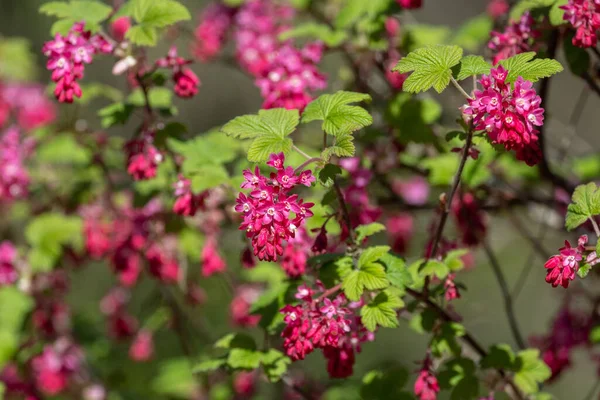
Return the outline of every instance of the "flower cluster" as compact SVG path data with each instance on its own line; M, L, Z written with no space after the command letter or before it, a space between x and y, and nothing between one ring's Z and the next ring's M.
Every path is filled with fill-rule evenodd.
M103 297L100 303L100 310L107 318L108 333L110 337L118 340L131 338L136 332L138 327L138 323L137 319L128 313L126 307L130 298L129 294L124 288L116 287Z
M414 392L417 397L421 400L437 400L437 394L440 390L440 388L436 377L433 372L432 367L432 361L429 356L424 360L418 376L414 386Z
M423 0L396 0L397 2L402 8L407 9L414 9L421 8L422 6Z
M128 173L136 180L145 180L155 178L158 165L162 162L164 158L162 153L154 146L154 132L150 131L145 131L138 137L131 140L126 143L125 148L127 155L128 164L127 169Z
M140 330L134 339L130 347L129 352L129 357L133 360L139 362L143 362L147 361L151 359L154 353L154 348L153 335L151 331L145 330Z
M200 17L201 22L194 31L195 41L192 45L192 52L195 57L202 61L207 61L215 57L221 50L224 44L227 33L232 23L233 17L235 10L219 3L212 3L205 8Z
M525 12L521 17L519 21L511 21L503 32L492 31L490 40L487 47L493 52L493 64L495 65L500 61L511 57L518 54L530 51L535 51L535 39L539 38L542 33L534 27L535 21L531 16L529 12Z
M191 191L191 181L180 175L177 182L174 184L176 200L173 206L173 212L179 215L186 216L194 216L198 210L203 208L205 199L207 194L203 193L196 195Z
M78 372L83 361L83 354L80 348L65 338L60 338L54 344L45 346L41 354L33 358L31 363L35 378L36 385L39 390L45 394L51 396L58 395L66 389L70 379Z
M182 98L190 98L194 96L198 93L198 89L200 85L200 80L194 72L185 66L193 62L178 56L177 49L174 45L169 51L166 57L161 58L156 61L156 67L172 69L172 79L175 84L174 91L176 95Z
M110 27L110 31L114 39L120 42L124 40L126 34L129 30L131 26L131 19L125 15L121 17L117 18L111 23Z
M320 43L308 43L301 50L294 47L291 41L280 42L277 36L290 27L283 25L294 17L294 10L291 6L277 4L270 0L249 0L238 11L235 17L235 23L236 57L241 66L254 77L264 99L263 108L271 108L282 107L290 109L296 108L302 110L312 99L311 92L326 88L326 81L324 75L319 72L316 65L321 60L323 47Z
M17 254L16 249L12 243L8 241L4 241L0 243L0 287L6 285L10 285L17 281L18 277L18 273L15 264Z
M45 126L53 122L56 118L56 109L52 102L45 95L42 85L15 83L8 83L4 84L0 83L0 128L8 121L12 114L19 127L27 131Z
M57 84L54 93L59 102L64 102L71 103L75 97L81 97L82 93L78 80L82 79L84 75L85 64L90 64L93 60L93 56L97 54L108 54L113 51L113 47L101 34L96 34L92 35L90 31L85 31L85 23L75 23L67 35L63 36L57 33L54 39L46 43L43 48L43 52L48 58L47 67L52 73L52 80Z
M560 285L567 289L570 282L575 279L576 274L584 257L585 246L589 240L586 234L579 237L577 247L572 247L568 241L565 241L565 246L559 249L559 254L553 256L545 263L546 273L546 281L556 287ZM595 251L587 257L586 261L594 263L597 263Z
M258 299L261 293L261 290L254 286L248 285L237 286L235 295L230 304L230 312L232 324L235 326L244 327L253 327L257 325L261 318L261 315L254 315L250 314L251 305Z
M386 59L384 63L385 71L385 77L392 89L399 91L403 89L403 85L408 76L408 74L397 73L392 70L400 60L401 56L398 50L401 40L399 20L393 17L388 17L385 22L386 35L388 39L388 47Z
M487 6L486 11L492 18L496 19L502 16L508 12L510 8L510 6L507 0L490 0Z
M517 159L524 161L531 167L539 162L541 154L538 142L538 130L534 127L543 126L544 110L541 106L541 98L537 95L532 83L519 76L514 83L514 90L507 81L508 71L500 66L491 70L491 75L483 75L479 82L483 86L483 90L476 90L473 98L469 99L469 104L462 107L464 119L472 122L476 130L484 130L493 142L504 145L506 150L515 150Z
M469 246L476 246L482 242L485 238L487 230L486 219L484 214L475 196L471 192L466 192L455 197L451 208L451 212L462 235L461 240L464 245Z
M243 214L244 218L239 230L245 230L247 237L251 238L255 256L261 260L276 261L278 256L283 256L283 242L288 241L295 236L297 229L302 226L305 220L314 214L310 211L314 203L305 203L297 194L289 195L290 190L299 184L310 187L315 178L309 169L298 173L291 167L285 167L284 153L271 155L267 164L276 169L277 173L271 173L269 178L262 176L257 166L254 172L247 170L243 171L245 180L241 187L252 190L248 196L241 192L236 201L235 211Z
M29 155L33 149L34 143L33 139L21 140L21 135L19 131L16 127L11 127L0 135L0 202L9 202L13 200L22 198L27 195L30 178L24 164L25 160Z
M597 32L600 27L600 0L569 0L567 4L559 7L564 11L563 19L567 21L577 30L572 40L573 45L584 48L595 47L597 43Z
M299 286L296 298L302 302L298 305L287 305L280 310L284 315L284 321L286 325L281 335L284 339L283 346L287 355L294 361L301 360L316 349L321 349L328 362L328 371L331 377L342 378L352 375L355 358L353 353L361 351L360 343L374 340L373 333L366 330L360 321L360 317L355 314L355 310L361 307L362 303L350 303L342 293L331 300L325 296L325 289L321 283L317 281L317 292L321 293L321 297L315 297L316 291L305 285Z

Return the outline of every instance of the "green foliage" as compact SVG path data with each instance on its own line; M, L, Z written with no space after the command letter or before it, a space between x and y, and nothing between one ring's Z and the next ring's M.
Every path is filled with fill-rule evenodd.
M593 344L597 344L600 343L600 326L595 326L595 327L591 329L589 338L590 340Z
M44 4L40 7L39 12L50 16L54 16L60 19L52 26L51 33L53 34L57 33L66 34L73 25L78 22L85 21L85 28L94 32L98 30L101 22L107 19L112 11L111 7L99 1L89 0L70 0L69 2L63 1L51 1Z
M186 399L192 396L195 386L195 382L189 360L186 358L174 358L162 362L158 367L158 371L151 384L153 389L156 393L161 394L170 398Z
M458 357L447 361L444 365L444 369L438 373L438 377L441 387L447 389L451 389L450 400L468 400L478 398L479 390L479 385L476 373L476 367L474 362L468 358Z
M288 136L295 130L299 122L299 115L298 110L288 110L281 108L266 110L260 110L257 115L248 115L237 117L226 124L221 129L221 131L236 138L243 139L253 139L248 151L248 160L252 162L261 162L266 161L271 153L277 153L281 152L288 153L292 148L293 142Z
M577 186L572 196L572 202L568 206L565 224L568 231L573 230L594 216L600 214L600 193L595 183L591 182L587 184Z
M481 359L480 364L482 368L488 368L508 370L513 370L515 366L516 357L510 346L506 344L498 344L490 347L490 349L485 357Z
M14 287L7 286L0 289L0 368L2 368L7 362L11 360L19 344L19 333L25 318L32 309L34 305L33 299Z
M82 89L82 98L76 98L76 103L83 105L88 105L92 101L99 98L105 98L110 100L114 102L118 102L122 100L123 96L120 90L108 85L100 83L92 83L88 84L81 85Z
M338 271L342 279L342 288L349 299L356 302L360 297L365 289L372 290L383 289L389 286L384 267L378 262L389 250L389 246L376 246L365 249L359 257L357 269L353 269L351 260L348 256L338 261Z
M432 46L446 43L447 39L451 36L452 32L449 27L445 26L422 24L412 24L406 26L405 31L406 32L403 38L402 48L409 52L422 47Z
M543 78L551 76L562 71L563 69L562 65L557 61L552 59L532 59L536 56L535 52L525 52L501 61L499 63L508 70L507 82L513 83L520 76L529 81L535 82Z
M142 90L137 88L129 95L125 101L111 104L99 110L98 115L101 120L101 124L103 128L109 128L118 125L125 125L137 107L141 108L146 106L146 100ZM163 87L153 87L148 92L148 99L150 106L158 111L161 115L170 116L177 114L177 109L172 105L173 95L172 91Z
M389 103L385 114L386 120L392 125L398 129L399 133L398 139L405 144L412 143L431 143L435 142L435 137L432 129L430 125L439 120L442 114L442 107L436 100L429 98L418 98L407 93L398 93Z
M373 0L369 1L359 0L344 0L341 8L335 20L335 26L339 28L347 28L362 20L371 20L386 11L392 0Z
M28 256L28 260L31 267L34 271L49 271L59 260L63 253L64 247L69 246L77 250L83 249L83 240L82 221L79 217L73 216L68 216L57 213L46 213L38 216L30 222L25 231L25 235L28 243L31 247Z
M412 277L410 273L406 267L404 260L403 260L388 253L383 256L380 260L386 267L386 276L388 280L393 286L402 290L412 284Z
M181 21L190 20L191 16L187 8L177 1L173 0L131 0L131 15L137 23L128 30L126 37L133 43L142 46L155 46L157 42L159 28L163 28Z
M593 179L600 176L600 156L594 153L593 155L578 157L573 161L572 168L575 173L577 177L584 181Z
M452 152L443 154L433 157L429 157L421 161L420 165L429 170L428 181L433 185L446 186L450 184L458 167L460 155ZM463 173L463 182L470 187L475 187L487 181L492 176L487 166L494 154L480 154L479 158L475 160L469 158L466 163Z
M516 20L520 18L524 12L539 9L547 9L557 2L557 0L522 0L513 6L509 15L511 19Z
M380 293L370 302L361 308L361 320L363 324L368 330L373 331L379 326L393 328L398 326L398 320L396 310L404 306L404 303L396 293L389 289Z
M321 154L321 158L328 161L334 156L341 157L352 157L355 153L355 146L353 142L354 138L353 138L352 134L347 134L336 137L332 146L327 147Z
M468 55L462 58L459 67L457 78L459 80L463 80L474 75L489 74L491 69L491 65L481 56Z
M314 40L319 40L326 44L329 47L336 47L343 43L347 39L348 35L347 32L339 30L334 30L329 26L325 24L313 22L309 22L307 23L300 24L290 29L285 31L279 35L279 39L283 41L294 38L306 38Z
M399 365L390 365L367 372L362 379L362 385L360 389L360 398L364 400L379 400L383 399L390 400L409 400L413 399L412 393L403 390L409 378L409 373L405 368Z
M90 150L78 144L73 135L67 134L60 134L47 141L40 145L37 149L37 161L42 163L63 164L69 164L81 166L87 164L91 161L92 155Z
M323 121L322 128L327 134L337 137L344 136L370 125L373 123L373 119L369 113L362 107L350 105L350 104L360 102L371 102L371 97L367 94L344 91L339 91L334 94L325 94L320 96L309 104L304 111L302 117L302 122L306 123L318 120Z
M440 94L448 85L452 75L451 68L458 64L462 56L463 50L457 46L452 46L438 45L418 49L410 53L405 57L400 60L394 70L401 73L413 72L407 79L404 84L404 90L413 93L418 93L433 88Z
M449 274L449 270L448 266L444 263L437 260L431 259L426 262L421 270L421 275L424 277L436 277L439 279L443 279Z
M448 268L452 272L458 271L464 268L464 263L462 259L463 256L469 253L469 249L457 249L448 251L444 259L444 263Z
M338 166L334 164L327 164L318 172L318 179L324 186L329 187L331 186L336 178L336 176L342 174L342 169Z
M27 39L14 37L10 38L4 38L0 37L0 79L11 81L24 81L33 80L36 76L37 69L36 65L35 56L31 51L31 44Z
M456 322L444 322L440 327L440 328L432 339L431 345L432 351L435 355L440 356L444 354L459 356L461 353L461 345L457 339L465 335L466 331L463 325Z
M537 393L539 390L538 385L551 377L551 369L539 358L540 352L538 349L526 349L517 354L514 379L516 384L524 393L529 394Z
M586 277L590 271L592 267L590 264L586 263L585 262L577 271L577 275L582 279Z
M563 19L565 11L559 7L566 5L569 0L555 0L555 2L550 9L549 14L549 19L551 24L555 26L561 25L566 23L567 21Z
M355 230L357 234L356 241L358 243L363 243L364 239L375 234L379 232L385 231L385 226L382 224L374 222L366 225L362 225L358 226Z
M482 45L486 43L489 39L490 32L493 28L493 20L486 12L469 20L460 26L454 37L451 39L451 43L459 46L468 51L475 52L479 50Z

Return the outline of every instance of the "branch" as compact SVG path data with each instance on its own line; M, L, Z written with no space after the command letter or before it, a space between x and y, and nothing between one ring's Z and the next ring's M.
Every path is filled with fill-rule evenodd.
M504 275L496 257L488 243L484 241L483 243L483 247L489 260L501 290L504 301L505 309L512 334L518 346L521 350L526 348L525 342L519 329L514 310L513 303L509 288Z

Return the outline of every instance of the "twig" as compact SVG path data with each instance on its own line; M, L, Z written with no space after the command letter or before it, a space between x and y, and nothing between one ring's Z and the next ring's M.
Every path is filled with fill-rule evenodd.
M501 290L504 301L505 309L512 334L516 342L520 349L526 349L526 344L519 329L514 310L513 302L506 279L495 255L487 242L483 241L483 248L489 260Z
M312 163L325 161L322 158L318 157L314 157L309 159L296 168L294 172L297 173L301 172L304 168Z
M465 146L462 153L458 169L454 177L451 189L450 189L449 193L444 200L442 214L434 237L432 246L429 254L429 258L435 258L437 250L450 210L451 204L461 180L462 172L463 172L472 142L473 130L469 129L466 140Z
M344 198L344 196L338 183L336 179L334 179L333 186L338 198L342 212L343 217L347 228L350 241L354 242L353 231L351 220L348 208Z
M307 160L311 160L314 158L312 157L300 149L295 145L293 145L292 148L307 159Z
M461 86L456 80L454 77L452 77L450 78L452 83L461 93L466 99L471 100L472 98Z
M596 221L591 217L588 218L592 224L597 237L598 238L600 239L600 229Z

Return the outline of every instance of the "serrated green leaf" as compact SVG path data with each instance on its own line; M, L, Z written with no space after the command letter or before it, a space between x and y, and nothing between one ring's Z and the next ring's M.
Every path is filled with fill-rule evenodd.
M586 263L579 267L579 268L577 271L577 275L582 279L583 279L587 276L590 271L592 267L590 264Z
M266 375L270 382L278 382L287 371L288 367L291 363L291 359L278 350L270 349L263 354L262 361L263 368Z
M410 273L406 267L404 260L403 260L388 253L381 258L380 262L384 263L386 267L386 276L390 283L397 288L402 290L412 284L412 277Z
M438 356L445 354L453 354L457 356L461 354L461 346L457 339L467 334L463 325L455 322L444 322L433 338L431 344L432 352Z
M561 25L567 23L567 21L563 19L565 11L559 7L568 4L569 0L555 0L555 2L550 9L549 14L549 20L552 25L556 26Z
M463 80L474 75L489 74L491 69L491 65L487 62L480 56L469 55L462 58L459 67L459 71L457 77L458 80Z
M334 164L326 164L319 172L318 176L320 181L324 186L329 187L333 184L333 182L336 178L336 176L342 173L342 169L338 166Z
M522 0L513 6L509 15L510 19L515 20L519 19L526 11L538 9L552 6L556 0Z
M362 263L359 259L359 269L355 270L352 269L352 258L343 258L337 262L339 272L342 279L342 288L349 299L356 302L362 294L365 288L370 290L383 289L389 286L384 267L376 262L383 254L380 253L381 248L386 246L380 246L380 249L374 248L364 257Z
M449 270L448 266L444 263L440 261L436 260L428 260L422 269L420 274L424 277L428 276L433 277L435 276L439 279L443 279L449 274Z
M379 326L392 328L398 326L398 321L397 314L395 310L402 307L404 303L398 296L386 291L385 291L378 294L372 301L361 308L361 320L363 324L368 330L373 331Z
M539 389L538 385L551 377L551 369L539 358L540 352L538 349L527 349L517 353L516 364L516 372L514 378L516 385L526 394L538 393Z
M573 230L593 216L600 214L600 192L595 183L591 182L585 185L581 185L577 186L572 196L572 202L568 206L565 224L568 231Z
M347 32L340 30L333 30L329 25L313 22L309 22L307 23L300 24L290 29L285 31L279 35L279 39L283 41L295 38L306 38L314 40L319 40L326 44L329 47L337 47L346 40L348 36Z
M173 0L133 0L133 16L136 21L137 22L147 27L159 28L171 25L177 22L191 19L191 15L185 6L183 6L180 2Z
M345 136L355 131L363 128L372 124L373 120L372 116L362 107L350 105L352 103L363 102L370 102L372 97L368 94L344 91L339 91L334 94L326 94L322 95L308 104L302 115L302 122L306 123L317 120L323 120L322 129L327 133L336 137Z
M478 398L479 388L478 380L475 374L476 370L474 362L470 359L459 357L446 362L442 371L438 373L439 382L441 387L447 389L452 389L450 400L469 400Z
M456 249L448 252L444 259L444 264L446 264L451 272L460 270L464 267L464 263L462 260L463 256L469 253L469 249Z
M111 7L99 1L87 0L72 0L69 2L52 1L44 4L40 7L39 11L44 14L57 17L61 19L66 19L75 22L85 21L87 27L87 24L97 24L107 19L112 11Z
M362 252L359 258L358 263L359 268L366 266L371 265L377 261L382 257L389 252L390 248L389 246L374 246L366 249Z
M143 46L156 46L158 39L158 34L157 29L151 26L136 25L130 28L126 33L126 38L131 42L136 45Z
M221 131L236 138L245 139L254 139L248 151L248 160L254 162L262 162L268 159L270 154L282 152L287 153L291 150L293 144L292 140L287 137L294 131L299 121L299 114L297 109L289 110L281 108L276 109L262 110L256 115L248 115L237 117L223 126Z
M120 102L109 105L103 108L98 111L98 115L101 119L101 124L104 129L109 128L119 124L124 124L128 121L134 110L134 106L130 104L127 104Z
M186 176L190 178L191 182L191 188L194 193L200 193L208 189L214 188L227 182L229 178L229 175L227 171L223 166L217 165L202 165L189 169L185 169L183 170Z
M210 359L203 361L198 364L193 368L193 372L195 373L212 372L227 365L227 359L225 357L221 358Z
M451 43L459 46L468 51L477 52L489 39L490 32L493 27L493 20L486 12L469 20L459 27L457 32L451 40Z
M359 243L362 243L364 239L375 234L379 232L385 231L385 226L382 224L374 222L366 225L361 225L355 228L357 235L356 241Z
M221 338L215 342L214 346L215 348L232 349L237 348L241 349L254 350L256 349L256 345L254 339L250 336L246 334L240 333L230 333Z
M335 20L335 26L339 28L347 28L364 18L370 20L386 11L390 4L390 0L373 0L369 1L359 0L345 0Z
M449 85L452 74L451 68L459 63L462 56L463 50L457 46L452 46L438 45L418 49L410 53L405 57L400 60L394 70L403 73L412 72L405 82L403 87L405 91L416 93L425 91L433 87L439 94Z
M562 71L563 67L558 61L550 59L532 59L536 56L536 52L528 52L522 53L501 61L500 60L500 65L504 66L508 71L508 75L505 81L512 83L520 76L525 80L535 82L543 78L551 76Z
M333 156L342 157L350 157L354 156L355 152L355 146L353 142L353 138L352 134L347 134L336 137L333 145L323 150L321 156L325 161L329 161Z
M414 398L411 393L402 390L408 381L409 375L408 371L400 365L393 365L383 367L370 371L363 376L362 385L360 389L360 400L379 400L383 399L390 400L411 400Z
M253 370L259 367L263 356L262 352L256 350L252 350L241 348L232 348L228 355L227 363L231 368L236 369L240 369Z
M431 125L439 120L442 114L442 107L435 99L425 98L424 99L418 98L407 93L401 92L396 95L388 104L385 115L386 120L393 126L397 128L399 135L398 139L404 144L413 143L435 143L435 137Z
M481 359L480 363L482 368L512 370L515 368L515 363L516 357L510 346L506 344L498 344L490 347L490 349L485 357Z

